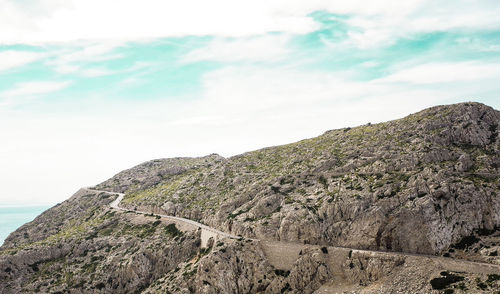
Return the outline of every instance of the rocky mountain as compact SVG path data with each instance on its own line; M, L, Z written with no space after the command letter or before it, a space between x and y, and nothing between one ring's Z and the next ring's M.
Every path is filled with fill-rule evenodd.
M154 160L122 172L90 190L83 189L68 200L52 208L11 234L0 249L0 293L255 293L479 293L498 293L500 286L500 142L499 136L500 112L480 103L462 103L430 108L394 121L329 131L318 137L286 145L267 148L227 158L215 154L199 158L178 158ZM202 248L203 229L163 217L158 214L186 218L243 238L214 240ZM118 211L108 206L117 196L94 190L125 193L119 206L129 211ZM152 213L148 215L136 213L141 211Z

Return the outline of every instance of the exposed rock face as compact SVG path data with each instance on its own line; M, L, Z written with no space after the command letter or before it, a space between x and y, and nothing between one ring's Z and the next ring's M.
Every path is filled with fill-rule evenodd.
M207 249L200 248L200 231L182 230L154 217L111 211L108 205L115 198L105 193L97 194L80 191L68 200L44 213L9 236L0 252L0 293L39 292L104 293L309 293L323 289L332 293L352 290L367 293L430 293L453 289L457 294L465 288L485 293L499 290L499 281L487 271L468 271L467 267L449 265L447 261L393 254L383 255L334 250L332 246L411 253L442 254L455 258L499 264L500 240L500 140L498 131L500 112L479 103L464 103L454 105L433 107L401 119L385 123L329 131L321 136L291 144L263 149L226 159L217 155L195 158L181 158L154 160L125 171L96 187L101 190L125 192L122 207L186 217L248 239L224 240ZM287 268L282 268L264 244L264 240L291 245L282 251L289 256L292 251L298 256L285 262ZM439 289L430 284L430 279L458 280Z
M236 242L226 247L224 243L220 243L214 249L212 256L201 260L198 269L195 280L195 287L201 293L253 293L265 290L272 280L270 273L273 269L267 262L264 253L260 250L256 244L249 244L242 242Z
M264 149L233 157L226 160L213 156L207 165L198 165L187 171L170 175L157 182L135 187L125 198L124 205L153 209L160 208L166 213L197 219L221 229L252 238L421 253L437 253L447 251L449 247L478 230L491 230L500 225L500 200L498 196L499 152L498 128L500 113L484 105L472 103L434 107L396 121L347 129L330 131L319 137L292 144ZM123 174L105 183L122 182Z
M175 270L170 272L142 293L313 293L364 293L440 293L448 288L456 293L495 293L500 287L500 276L491 273L491 269L483 269L481 265L463 263L449 264L442 258L409 256L384 253L354 252L348 249L314 246L305 246L295 261L286 268L276 268L268 260L279 258L280 252L274 252L279 256L269 256L261 250L263 245L253 241L232 241L219 242L208 254L182 264ZM456 276L456 279L446 279L448 275ZM436 278L439 283L435 283Z
M200 233L195 231L182 233L175 230L156 218L126 213L119 213L109 210L107 205L112 200L106 193L96 194L80 191L66 202L44 213L33 222L22 227L10 236L0 252L0 293L20 293L22 288L25 292L57 293L71 290L71 293L132 293L138 289L145 288L165 273L175 268L177 264L196 255L200 248ZM67 220L55 218L66 213ZM45 224L47 230L39 232L39 228ZM94 206L89 203L99 204Z

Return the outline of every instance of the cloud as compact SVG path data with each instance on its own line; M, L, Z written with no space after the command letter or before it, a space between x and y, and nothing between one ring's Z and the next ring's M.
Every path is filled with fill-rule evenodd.
M493 62L443 62L433 47L425 56L410 48L396 58L388 57L393 51L374 50L367 54L358 48L386 47L401 38L418 40L419 33L464 30L460 35L473 35L476 30L497 30L500 5L493 1L355 0L351 1L329 0L182 1L126 0L120 2L89 0L38 0L10 1L0 0L0 44L42 43L43 55L16 53L0 54L0 70L12 69L41 59L48 68L46 81L26 81L0 91L0 132L6 139L0 150L0 186L6 188L0 202L5 203L13 193L23 200L61 201L82 186L94 184L125 168L155 157L194 156L216 152L226 156L266 146L286 143L321 134L324 130L393 119L432 105L455 102L485 94L498 106L496 81L500 74L491 55L474 53L470 58L487 59ZM170 39L177 47L164 47L164 42L151 42L154 38L193 36L203 37ZM487 43L478 45L492 52L498 49L494 40L483 34L479 38ZM67 99L41 99L69 87L74 82ZM86 77L96 77L123 72L133 73L110 79L87 81ZM391 74L387 77L370 81L356 81L353 77L370 77L381 72ZM330 12L337 21L328 23L314 11L324 11L327 19ZM337 48L316 46L316 37ZM202 61L215 61L218 65L188 64ZM189 47L212 39L204 48ZM73 82L56 80L70 74ZM9 107L32 103L36 103L35 107ZM32 179L33 185L22 185L27 178ZM157 97L165 89L170 97ZM183 50L180 65L176 54ZM175 83L173 92L170 87L181 78L186 83ZM153 64L135 62L141 58ZM341 34L333 38L337 26Z
M228 66L205 74L202 78L202 88L198 99L130 100L110 101L98 96L71 99L77 106L78 112L62 111L58 113L14 113L10 116L0 115L0 132L6 139L0 150L0 185L6 188L6 195L15 195L24 201L53 202L61 201L82 186L95 184L108 178L121 170L150 159L179 156L199 156L216 152L224 156L230 156L254 149L291 142L320 134L329 129L373 123L397 118L433 105L461 101L462 97L469 97L483 88L481 84L469 84L464 87L449 86L441 89L408 85L399 82L373 81L369 83L349 80L349 74L342 72L307 71L285 67L270 67L244 64L239 66ZM22 95L30 94L27 88L36 93L46 92L26 84L16 86L11 93ZM5 203L12 201L9 196L0 196L0 202ZM23 186L26 178L31 178L33 185ZM54 89L58 86L37 88Z
M85 77L92 78L100 77L110 75L116 73L106 68L89 68L81 71L81 75Z
M496 64L488 64L477 62L459 62L457 63L429 63L402 70L383 78L377 80L377 82L393 83L400 82L415 84L432 84L456 82L463 82L483 80L498 80L500 77L500 65Z
M6 51L0 51L0 72L23 66L38 60L42 58L44 55L40 53L31 52L23 51L8 50Z
M219 38L211 42L205 47L188 52L181 60L184 62L211 61L227 62L248 61L262 61L269 62L282 60L289 56L292 50L287 46L291 38L287 35L263 35L265 36L231 39L223 38Z
M82 69L80 72L81 75L85 77L97 77L109 75L116 73L116 71L113 71L106 68L104 68L100 67L102 68L94 68Z
M127 56L117 50L127 45L121 42L111 41L96 42L86 41L82 41L68 46L64 46L51 50L51 58L44 63L58 74L72 74L84 77L92 78L122 73L138 71L151 65L151 63L139 61L134 62L129 67L117 69L113 69L100 64L110 60L121 59L127 61Z
M32 96L35 95L45 94L58 91L67 87L71 84L68 81L60 82L33 81L35 82L26 82L17 84L14 88L6 91L0 92L0 96L7 97Z
M117 53L112 52L119 47L123 46L123 43L114 41L108 41L92 42L88 41L84 42L82 41L75 43L77 44L65 48L63 52L61 52L58 61L64 63L87 62L97 62L104 61L121 58L124 55Z
M226 129L228 133L237 132L262 132L269 139L268 144L278 144L302 138L328 129L362 124L369 121L374 122L388 120L401 113L410 113L450 97L455 93L444 93L438 90L416 89L390 84L357 82L346 79L346 73L341 72L327 73L320 71L300 71L287 68L268 68L253 66L233 66L210 72L203 77L203 96L198 100L190 103L170 116L176 126L189 126L193 128L205 129L211 127ZM246 140L247 148L263 146L258 139ZM225 152L234 154L234 150L230 151L223 147ZM270 134L280 131L274 138ZM254 133L258 137L262 136Z
M306 33L318 27L316 23L311 19L302 15L280 15L273 11L271 6L264 1L248 2L224 0L205 1L189 0L178 2L174 2L154 0L146 0L139 2L131 0L120 1L119 7L115 2L91 0L78 0L68 1L64 4L54 5L48 1L44 12L35 15L23 13L24 5L15 5L5 0L1 2L6 15L10 13L15 14L17 18L6 18L0 21L0 26L10 28L0 33L0 40L7 43L16 43L63 42L88 39L93 40L140 40L163 37L193 35L247 36L268 32L279 31L298 33Z
M176 127L205 130L212 128L223 130L228 134L239 133L248 133L251 139L239 138L247 149L262 147L264 141L268 144L279 144L296 140L330 129L389 120L438 104L451 103L470 99L485 91L498 91L494 83L485 86L481 79L481 75L497 81L496 69L477 64L459 64L437 67L430 67L414 70L414 74L396 73L391 79L375 80L369 82L351 80L349 72L326 72L319 70L300 70L287 67L245 66L229 66L204 74L202 81L202 95L199 99L176 108L176 112L169 115ZM233 155L237 150L230 150L232 145L228 143L219 150ZM438 86L430 87L421 87L419 83L435 82ZM459 79L446 78L455 70L458 74ZM433 74L428 72L434 70ZM449 84L440 85L445 82Z
M461 0L457 1L445 0L441 1L419 0L398 1L386 0L365 1L315 0L308 1L294 0L265 0L245 1L223 0L204 1L200 0L172 1L148 0L141 1L127 0L120 1L119 5L111 1L85 0L51 1L28 1L18 2L6 0L0 0L0 27L7 28L0 32L0 43L34 43L63 42L79 40L147 40L153 38L173 37L194 35L199 36L208 35L226 37L237 37L261 35L272 32L282 32L288 34L304 34L312 32L321 27L310 15L314 10L349 16L346 22L354 28L350 34L354 43L362 47L369 47L391 42L394 38L405 37L415 33L461 29L498 29L500 25L496 17L500 12L500 6L498 2L486 0L478 1Z
M369 6L362 10L361 5L358 1L344 5L338 5L334 2L324 10L337 14L344 14L349 17L340 21L348 26L348 38L347 43L362 49L370 49L378 47L390 46L399 39L412 39L420 35L435 32L465 31L469 32L489 30L498 30L500 26L495 16L500 12L500 5L491 1L477 1L473 2L465 0L459 1L399 1L398 6L393 6L395 1L373 1L378 7Z
M487 52L500 52L500 44L496 44L498 43L494 38L493 40L474 37L466 36L468 37L460 37L455 40L456 43L460 46L464 46L470 50L472 51Z
M72 83L68 81L61 82L35 81L30 82L25 82L17 84L11 89L0 92L0 110L4 111L16 105L19 105L27 102L39 96L59 91L69 86Z
M47 61L46 64L53 68L57 72L63 74L78 73L84 76L88 76L92 77L110 74L109 70L101 68L89 69L84 69L83 65L87 64L122 58L124 57L122 54L114 52L117 48L124 45L120 42L109 41L99 42L82 41L70 46L66 46L61 49L56 50L53 55L53 59Z
M103 76L116 74L123 73L129 73L141 70L147 68L152 64L145 62L135 62L133 65L126 68L114 70L110 69L106 67L96 67L84 68L80 68L75 72L84 77L89 77L91 78ZM128 82L133 82L133 78L130 78Z

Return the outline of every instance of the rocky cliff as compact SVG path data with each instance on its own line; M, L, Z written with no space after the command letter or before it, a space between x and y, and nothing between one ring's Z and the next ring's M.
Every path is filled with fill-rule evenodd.
M95 188L100 190L126 193L121 205L133 212L117 212L108 207L115 197L107 193L90 193L83 190L12 233L0 249L0 292L139 293L297 293L359 291L366 293L411 293L483 291L493 293L499 289L499 281L493 270L468 270L467 262L453 267L449 263L455 260L466 260L499 265L500 237L500 140L498 131L500 112L479 103L464 103L430 108L395 121L329 131L318 137L286 145L262 149L229 158L214 155L198 158L175 158L150 161L120 173ZM134 209L189 218L244 238L240 240L222 240L207 248L200 248L200 230L183 228L158 217L137 215ZM291 245L282 250L284 255L298 254L286 267L281 267L266 242ZM405 253L382 255L336 251L338 247ZM428 259L410 254L442 255L444 259Z
M439 253L460 242L465 237L493 231L500 225L500 200L498 196L500 159L498 127L500 112L475 102L454 105L434 107L392 122L330 131L319 137L287 145L263 149L226 159L216 155L195 159L179 159L168 169L150 168L168 161L149 162L117 175L98 187L118 191L130 191L123 202L125 206L147 208L202 221L220 229L251 238L400 251L416 253Z

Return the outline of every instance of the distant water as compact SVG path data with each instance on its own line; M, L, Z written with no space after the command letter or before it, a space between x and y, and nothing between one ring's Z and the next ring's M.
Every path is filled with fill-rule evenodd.
M4 207L0 206L0 245L2 244L9 234L24 224L33 220L33 219L44 211L52 206L46 205L41 206L6 206Z

